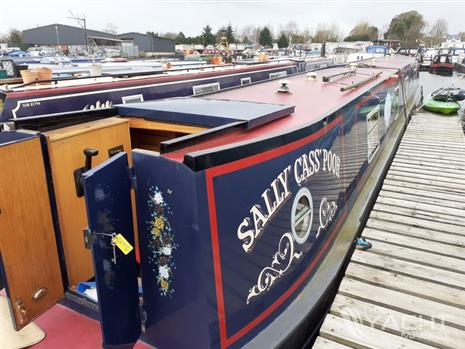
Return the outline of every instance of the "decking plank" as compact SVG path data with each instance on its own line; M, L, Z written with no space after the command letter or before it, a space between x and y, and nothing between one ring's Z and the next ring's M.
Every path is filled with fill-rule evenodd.
M339 294L349 296L367 302L403 312L404 313L422 317L431 321L448 324L446 325L457 328L465 331L465 309L458 308L454 306L436 302L431 300L407 294L380 286L373 285L365 282L349 278L344 278L339 287Z
M366 227L374 229L398 234L403 236L416 238L438 242L445 244L456 246L465 247L465 236L461 235L449 234L422 228L411 225L407 225L403 223L389 222L371 218L367 222ZM462 252L465 253L465 248ZM448 248L445 245L444 248Z
M392 232L384 231L367 227L363 230L362 236L368 239L372 239L378 241L387 242L393 244L423 251L433 251L437 254L461 259L465 260L465 250L464 248L433 241L406 236Z
M465 310L465 292L462 290L439 284L429 281L421 280L415 277L407 276L394 272L382 270L364 265L355 263L350 263L346 271L346 277L348 277L401 292L423 298L433 300L437 302L458 307Z
M357 321L362 324L376 329L428 345L443 349L456 349L461 347L465 341L465 332L455 328L447 326L443 323L431 321L418 316L402 313L402 312L341 295L337 295L331 308L331 314L344 318Z
M465 235L465 231L464 227L459 226L452 224L443 223L421 218L413 216L414 211L409 211L408 210L404 213L405 215L399 214L398 210L394 209L390 212L386 210L382 211L377 211L379 210L375 209L371 212L370 218L375 219L406 224L410 225L414 227L424 228L441 232L452 234ZM409 212L413 213L411 216L407 216Z
M356 250L353 255L351 261L354 262L382 270L388 271L417 279L431 282L463 290L465 290L465 275L463 274L441 269L436 266L434 267L401 260L388 256L368 253Z
M324 322L320 331L320 335L323 337L357 349L432 349L434 347L420 343L388 333L348 320L329 314L328 314Z

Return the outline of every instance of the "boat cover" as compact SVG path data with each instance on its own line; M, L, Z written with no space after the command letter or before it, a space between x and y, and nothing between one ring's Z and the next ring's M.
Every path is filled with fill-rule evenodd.
M182 124L196 125L204 127L216 127L228 124L234 122L243 121L248 129L256 127L289 115L294 112L295 107L281 104L262 103L230 100L221 100L202 98L178 98L176 99L169 99L146 102L117 105L118 110L120 115L125 116L140 117L145 119L177 123Z

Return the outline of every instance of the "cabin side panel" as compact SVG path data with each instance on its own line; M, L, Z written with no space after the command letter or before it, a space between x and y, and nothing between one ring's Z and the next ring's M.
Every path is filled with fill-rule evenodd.
M56 114L74 111L109 108L114 104L124 103L125 98L140 96L138 101L146 101L174 97L193 96L193 87L200 85L219 83L219 90L240 86L242 78L250 77L252 83L270 80L270 74L281 73L285 76L297 73L297 67L292 65L277 68L272 66L268 69L239 73L232 71L223 74L219 73L212 77L197 79L194 73L190 76L183 76L182 80L166 82L135 81L128 81L125 85L120 82L112 84L100 84L106 87L99 87L99 83L90 90L87 85L78 86L66 92L45 94L34 90L7 94L3 111L0 117L0 121L6 122L13 118L21 118L47 114ZM171 79L176 80L175 76Z

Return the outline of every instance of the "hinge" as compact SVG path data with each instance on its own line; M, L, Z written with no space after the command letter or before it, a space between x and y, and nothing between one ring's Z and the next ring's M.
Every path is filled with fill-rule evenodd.
M18 298L15 303L15 308L18 320L20 325L24 325L28 322L29 318L28 312L24 303L20 298Z
M84 242L85 248L91 250L92 248L93 242L94 244L95 234L88 228L87 228L83 230L83 231Z
M135 173L134 166L131 166L127 168L128 175L130 179L131 187L131 188L136 190L137 188L137 179Z

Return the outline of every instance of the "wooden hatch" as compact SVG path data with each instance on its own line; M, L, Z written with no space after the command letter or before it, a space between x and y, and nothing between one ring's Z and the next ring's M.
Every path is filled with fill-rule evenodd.
M17 330L21 329L55 304L64 294L63 285L54 230L40 141L38 137L30 137L25 139L0 145L0 225L1 229L0 240L0 248L7 293L14 316L14 325Z
M100 153L92 159L93 167L106 160L114 153L125 151L130 155L130 142L128 121L121 118L108 118L46 132L44 134L47 140L47 144L50 161L50 167L52 175L65 260L69 285L75 286L80 282L90 280L94 275L91 253L84 245L83 230L88 226L84 198L77 196L73 172L83 166L85 157L82 151L86 148L96 148Z

